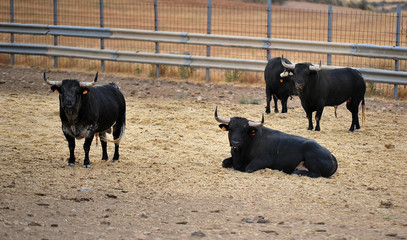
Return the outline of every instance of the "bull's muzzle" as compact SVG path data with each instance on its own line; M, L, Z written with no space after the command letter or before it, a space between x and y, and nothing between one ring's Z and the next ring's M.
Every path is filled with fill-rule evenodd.
M64 111L66 115L70 116L75 114L76 112L75 108L73 107L64 107Z
M231 140L230 143L230 147L233 149L238 149L240 145L240 142Z
M295 86L298 91L302 91L303 89L303 85L301 84L295 84Z

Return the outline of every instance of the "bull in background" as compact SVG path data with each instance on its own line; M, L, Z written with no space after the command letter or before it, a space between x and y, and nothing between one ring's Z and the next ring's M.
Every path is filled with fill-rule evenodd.
M279 98L281 101L282 109L282 113L287 113L287 105L288 97L293 95L297 95L294 80L291 75L288 74L280 76L280 75L285 69L281 63L283 60L288 63L292 63L288 59L276 57L269 60L267 64L264 72L264 76L266 84L266 113L270 115L270 105L271 99L273 96L274 104L274 112L277 113L279 112L277 104Z
M263 126L264 122L264 115L260 124L240 117L226 118L222 118L218 117L217 108L215 110L215 119L222 124L218 126L223 130L228 132L229 141L231 149L231 157L223 160L222 165L225 168L232 168L244 172L250 173L260 169L268 168L282 171L288 174L292 174L308 176L314 178L323 176L327 178L333 175L336 171L338 166L336 158L331 154L329 150L317 143L316 141L270 129Z
M295 84L298 91L302 106L306 113L309 123L308 130L313 130L312 113L316 111L315 120L316 118L316 124L315 131L320 131L320 122L323 110L325 106L333 106L335 107L345 102L347 108L352 114L352 122L349 131L352 132L360 129L359 119L358 115L360 102L362 102L362 123L364 123L365 115L365 102L364 97L366 89L365 81L359 71L351 68L341 68L329 70L325 70L321 69L321 63L319 66L315 66L310 63L289 64L284 61L281 61L282 65L294 73Z
M60 117L62 124L62 130L68 143L70 154L68 162L68 166L75 166L75 157L74 153L75 147L75 138L78 139L86 138L83 147L85 152L84 167L89 168L90 166L89 153L91 144L95 134L99 134L102 148L102 160L108 160L107 147L107 141L115 142L115 149L113 158L113 162L119 159L119 143L125 131L125 118L126 106L124 97L115 83L92 87L96 84L98 73L92 82L80 82L75 79L67 79L60 81L49 81L44 72L44 80L50 85L52 91L59 93L60 111ZM113 126L113 141L106 139L106 133L110 133Z

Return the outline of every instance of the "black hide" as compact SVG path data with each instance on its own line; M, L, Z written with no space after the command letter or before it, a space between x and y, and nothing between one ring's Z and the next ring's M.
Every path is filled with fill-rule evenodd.
M353 132L356 127L356 130L360 129L358 114L360 101L362 103L362 107L364 111L364 96L366 89L365 81L361 75L357 70L350 68L345 68L330 70L321 70L317 71L313 70L309 70L310 63L295 64L294 75L296 85L303 109L305 110L309 123L308 130L313 130L312 113L316 110L316 124L315 131L320 131L320 122L324 106L337 106L345 102L347 108L352 114L352 122L349 131Z
M259 127L250 127L247 119L238 117L230 118L230 123L224 123L219 125L221 129L228 131L229 141L231 148L231 157L224 160L222 166L226 168L232 168L244 172L253 172L260 169L268 168L282 171L288 174L294 174L303 175L311 177L329 177L336 172L338 165L335 157L324 147L318 144L316 141L270 129L263 126ZM307 170L298 169L299 165L303 165Z
M281 57L277 57L269 60L264 71L264 75L266 86L266 113L269 114L270 112L270 105L271 99L273 96L274 104L274 112L277 113L279 112L277 104L278 99L282 100L281 101L282 109L282 113L287 113L287 102L289 97L293 95L297 95L294 81L292 76L290 75L286 77L280 77L280 75L285 69L281 63ZM284 58L284 62L291 63L289 60Z

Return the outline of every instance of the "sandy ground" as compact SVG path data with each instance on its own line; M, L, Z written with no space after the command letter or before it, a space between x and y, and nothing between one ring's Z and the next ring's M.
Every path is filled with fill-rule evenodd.
M405 135L407 128L407 103L369 99L366 125L360 132L348 133L351 115L342 105L338 111L338 118L334 117L333 108L326 108L321 123L321 132L307 131L307 120L297 98L289 101L289 113L266 115L265 126L314 139L329 149L338 158L339 168L334 177L313 179L288 175L274 170L263 170L249 174L222 168L221 161L230 155L227 134L219 129L212 114L217 104L221 117L242 116L259 122L265 109L264 87L242 87L170 81L142 80L101 74L100 83L117 82L124 92L128 106L126 135L121 145L121 159L117 162L101 161L101 148L93 143L90 154L92 167L87 169L82 168L83 158L82 141L77 142L76 156L78 164L74 167L67 167L68 147L61 130L58 112L58 97L43 83L41 70L0 66L0 129L2 133L0 144L0 239L263 239L407 239L407 177L406 168L407 144ZM92 79L92 75L85 73L70 73L53 71L49 75L51 79L76 78L87 81ZM242 105L237 102L242 97L261 99L260 105ZM108 147L110 157L114 154L111 143Z

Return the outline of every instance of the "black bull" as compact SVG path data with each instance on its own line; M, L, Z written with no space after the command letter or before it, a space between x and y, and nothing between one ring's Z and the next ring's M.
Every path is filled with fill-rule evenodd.
M68 79L61 81L51 81L47 79L44 72L44 80L51 86L51 90L59 93L60 111L60 117L62 124L62 130L68 143L70 154L68 165L72 167L75 163L74 148L75 150L75 138L78 139L86 138L83 147L85 152L84 167L90 167L89 150L95 134L99 134L102 148L102 160L108 160L107 148L107 144L106 133L111 133L111 127L113 127L113 135L115 146L113 161L119 160L119 142L124 134L125 126L125 116L126 106L124 97L116 84L112 83L111 84L92 87L96 84L98 74L97 73L93 82L80 82L74 79Z
M271 97L274 101L274 112L279 113L277 103L278 99L282 100L281 101L282 109L282 113L287 113L287 102L289 97L293 95L297 95L294 80L292 76L287 74L288 75L281 76L281 74L285 69L281 63L282 59L289 63L291 62L285 58L275 57L277 58L270 59L267 64L264 72L264 76L266 85L266 113L269 114L270 112L270 107Z
M315 120L316 118L316 124L315 131L320 131L320 122L324 106L333 106L335 107L345 102L347 108L352 114L352 122L349 131L352 132L360 129L358 114L360 101L362 104L362 122L363 124L365 113L365 103L364 96L366 89L366 85L364 80L359 71L351 68L343 68L328 70L321 70L321 64L318 68L309 63L289 64L282 61L282 65L294 73L295 82L304 111L305 110L309 123L308 130L313 130L312 113L316 111Z
M264 115L261 123L255 123L244 118L236 117L225 119L218 117L216 108L215 113L215 119L221 123L219 127L228 132L229 141L231 148L231 157L224 160L222 164L223 168L232 168L244 172L253 172L260 169L268 168L282 171L288 174L294 174L312 177L331 177L336 171L338 166L336 158L331 154L329 150L319 144L315 141L298 136L286 134L282 132L270 129L263 126L264 120Z

